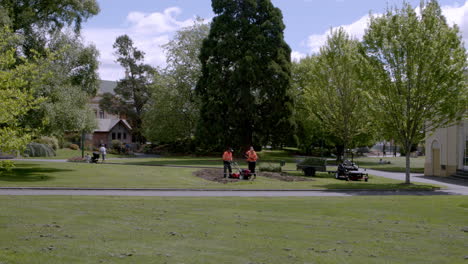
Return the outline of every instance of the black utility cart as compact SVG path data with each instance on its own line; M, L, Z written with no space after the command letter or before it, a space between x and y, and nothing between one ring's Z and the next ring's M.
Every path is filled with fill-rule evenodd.
M325 172L326 170L327 160L322 158L305 158L304 160L300 161L297 165L297 170L301 170L303 171L305 176L315 176L315 171L320 171Z

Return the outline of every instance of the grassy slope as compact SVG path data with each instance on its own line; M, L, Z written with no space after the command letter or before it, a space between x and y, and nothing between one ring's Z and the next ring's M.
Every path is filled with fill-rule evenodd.
M81 157L82 153L81 150L74 150L66 148L64 149L58 149L56 152L56 156L50 157L35 157L25 158L28 159L68 159L74 157ZM106 158L126 158L130 156L123 155L107 154ZM92 155L92 151L85 151L85 155L87 153L91 155Z
M452 196L400 197L246 198L163 198L141 197L15 197L1 196L0 201L0 263L16 264L23 263L247 263L438 263L466 263L467 233L462 231L468 224L468 204L465 197Z
M198 169L186 168L178 168L116 164L59 163L27 162L17 162L17 168L11 172L0 174L0 186L6 187L17 186L23 186L34 187L38 186L61 187L112 187L129 188L133 187L146 188L196 188L245 189L368 189L398 189L407 188L426 189L432 187L428 185L415 185L409 186L401 185L399 181L375 176L371 176L369 182L349 182L337 180L326 173L319 173L312 181L292 182L287 182L261 177L254 181L244 181L236 183L222 184L209 181L193 176L192 173ZM295 175L302 175L297 171Z
M363 158L358 158L354 160L362 167L379 170L385 171L396 172L405 172L406 164L405 157L386 157L381 159L392 162L389 164L379 164L379 160L382 158L376 157L367 157ZM424 173L424 167L425 157L419 157L417 158L410 158L411 173Z
M156 158L129 159L113 160L114 163L124 163L138 165L189 165L215 167L219 166L221 158L219 157L170 156L169 156L168 157ZM258 153L259 155L259 159L258 166L277 166L281 160L286 161L286 165L282 168L285 170L295 170L298 158L294 157L289 151L274 151L266 150ZM363 158L356 158L355 160L360 166L372 169L395 172L405 172L405 157L388 157L383 159L387 161L391 161L391 164L379 164L379 157L367 157ZM81 156L81 150L61 149L57 151L57 156L44 158L45 159L67 159L72 157ZM420 157L418 158L411 158L411 171L414 173L422 173L424 169L424 157ZM108 158L127 158L130 156L108 154ZM244 166L245 161L239 154L236 160L240 165Z

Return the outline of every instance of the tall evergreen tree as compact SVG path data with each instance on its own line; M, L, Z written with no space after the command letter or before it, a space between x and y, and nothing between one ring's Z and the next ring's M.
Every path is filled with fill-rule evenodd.
M130 122L133 128L133 135L137 142L143 143L145 140L142 134L142 119L144 112L144 107L151 96L150 84L152 83L156 69L149 65L144 63L144 52L139 50L134 44L131 38L127 35L118 36L113 46L116 51L117 61L125 70L126 74L125 78L119 80L115 89L115 95L106 92L100 102L100 107L108 112L116 114L124 114Z
M272 5L271 0L212 0L213 11L217 15L213 20L208 38L203 42L200 58L202 65L202 75L197 84L196 91L201 101L200 120L197 131L197 137L205 147L216 149L229 145L237 147L245 147L252 144L259 145L269 144L278 145L283 144L294 130L295 125L292 120L293 102L290 92L291 73L290 48L285 42L283 32L285 27L282 21L282 14L280 10Z

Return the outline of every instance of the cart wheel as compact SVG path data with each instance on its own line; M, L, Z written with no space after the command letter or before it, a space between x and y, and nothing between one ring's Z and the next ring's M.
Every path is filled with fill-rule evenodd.
M349 181L350 180L349 177L346 177L346 181Z

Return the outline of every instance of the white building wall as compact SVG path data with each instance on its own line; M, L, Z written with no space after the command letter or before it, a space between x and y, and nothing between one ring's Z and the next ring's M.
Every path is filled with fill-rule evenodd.
M463 169L463 160L465 149L465 142L467 134L468 119L459 124L446 128L442 128L435 130L432 134L427 134L425 143L426 149L425 171L425 175L430 176L449 176L455 173L457 169ZM433 168L433 153L432 149L434 144L438 143L440 147L440 163L441 167L440 171L440 175L434 175Z

